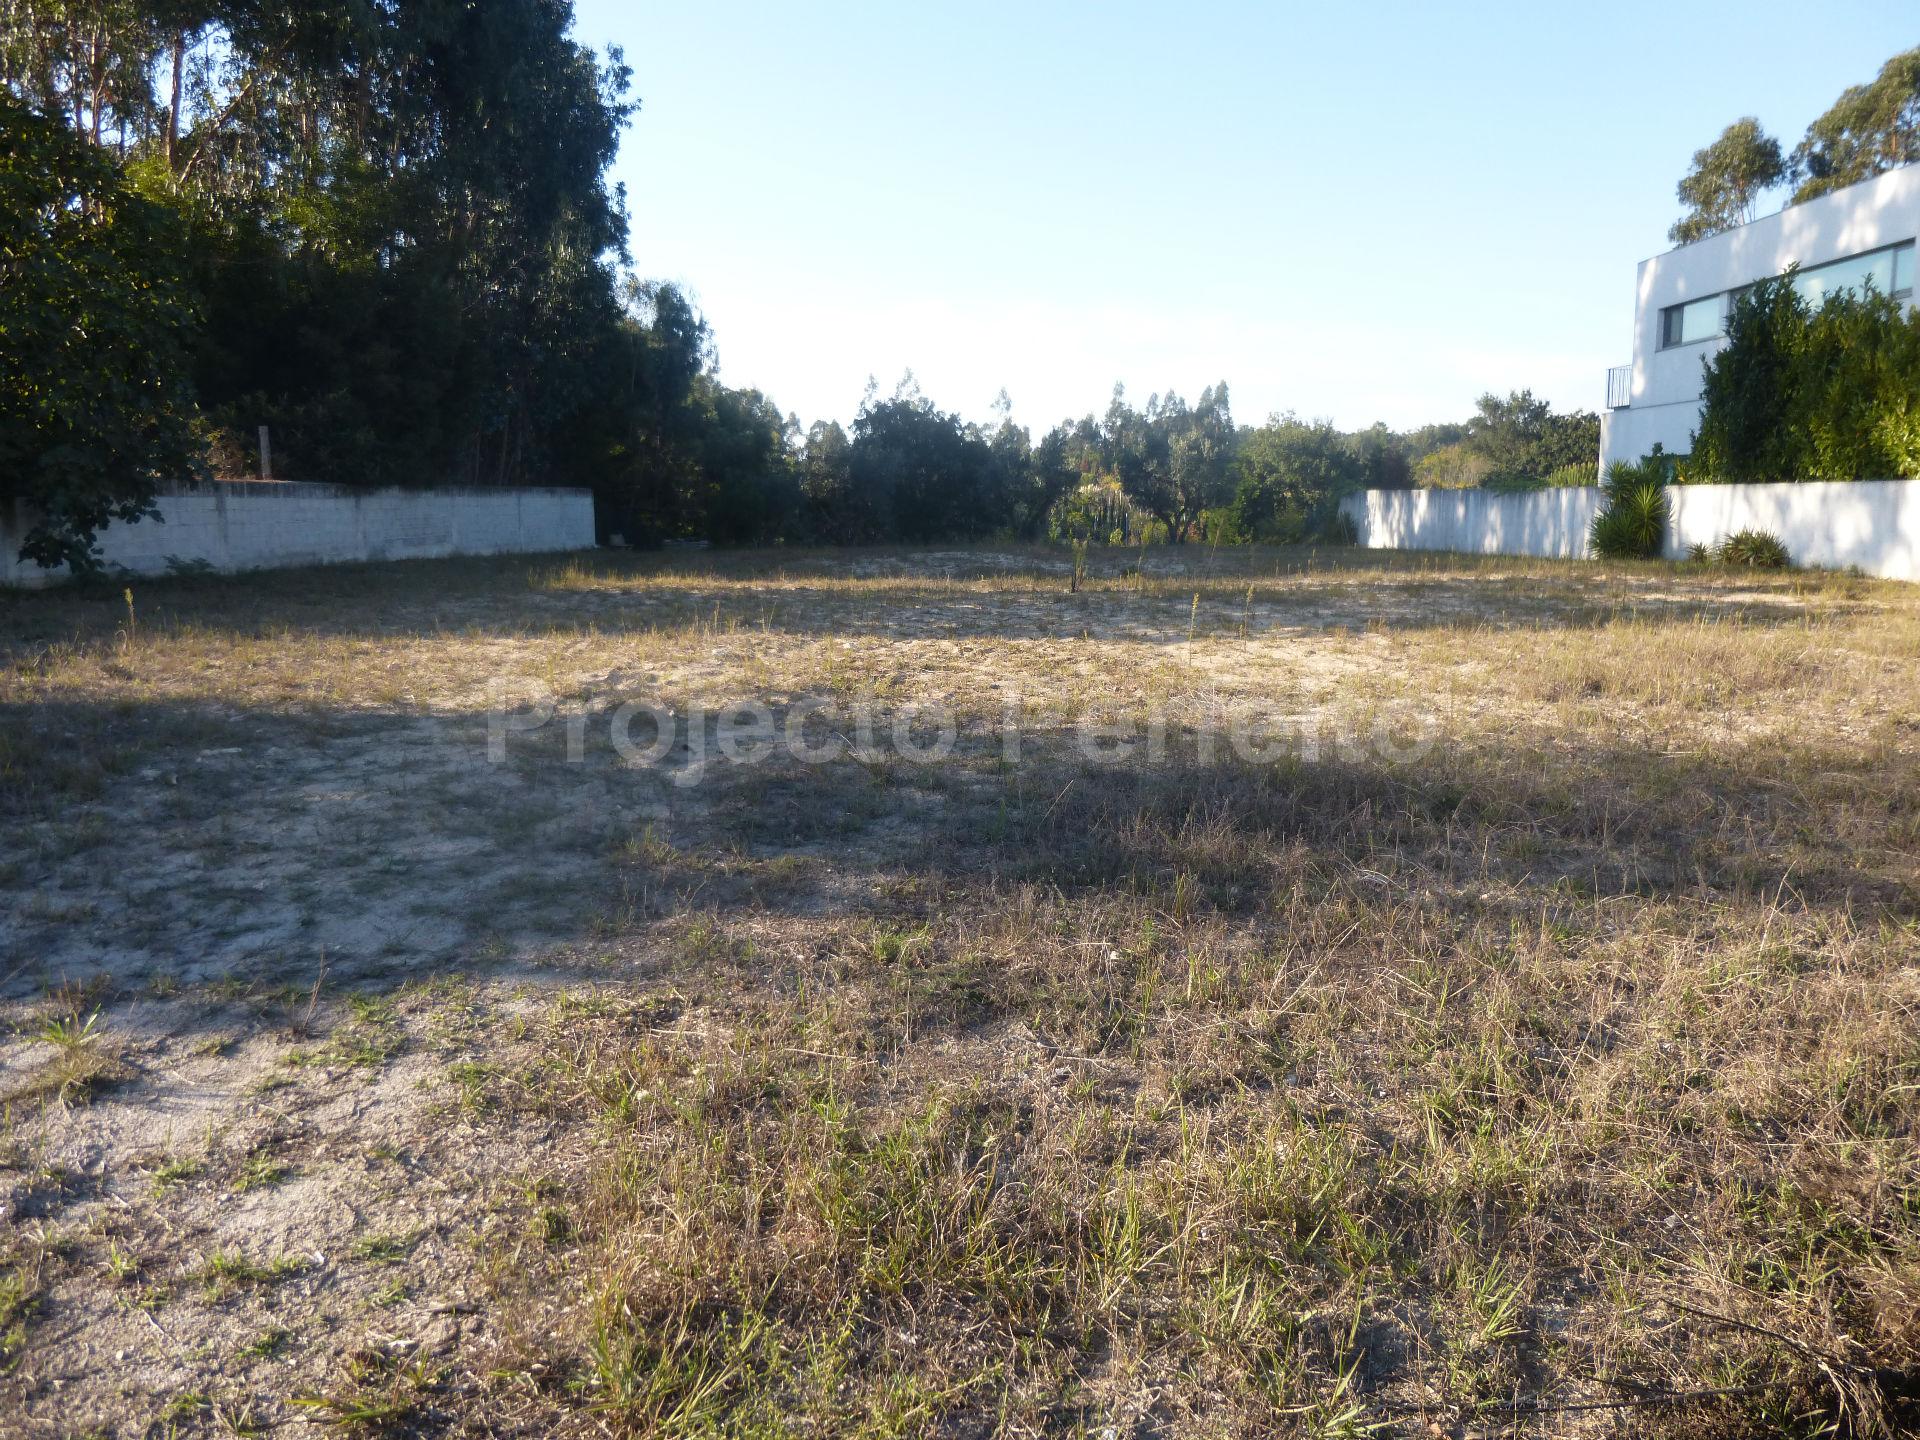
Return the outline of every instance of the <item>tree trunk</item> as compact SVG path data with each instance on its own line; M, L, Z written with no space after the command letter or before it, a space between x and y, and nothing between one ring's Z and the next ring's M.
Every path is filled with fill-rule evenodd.
M181 117L185 39L184 33L175 34L171 48L171 78L166 149L166 157L169 173L177 175L179 167L179 130Z
M104 36L96 30L91 46L89 68L91 99L90 136L95 145L100 144L105 82Z

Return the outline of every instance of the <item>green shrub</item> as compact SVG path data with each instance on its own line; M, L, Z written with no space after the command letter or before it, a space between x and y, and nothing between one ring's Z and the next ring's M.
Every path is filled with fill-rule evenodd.
M1636 553L1626 532L1624 514L1610 506L1597 514L1592 524L1589 538L1591 550L1596 557L1609 559L1635 558Z
M1230 506L1203 510L1199 520L1199 530L1204 542L1211 545L1237 545L1247 543L1254 538L1241 527L1236 513Z
M1591 548L1598 557L1610 559L1637 559L1658 558L1663 546L1667 519L1667 501L1660 483L1645 481L1630 473L1638 467L1618 466L1613 469L1624 472L1617 487L1611 472L1607 505L1595 519L1590 536Z
M113 521L129 524L154 513L153 497L161 481L192 479L204 473L204 444L189 383L197 305L186 279L188 240L178 212L144 197L107 147L90 142L60 121L27 111L0 88L0 398L0 511L24 501L30 526L20 544L19 558L90 574L101 569L94 536ZM18 7L9 6L10 33Z
M1343 497L1364 487L1368 474L1346 439L1325 422L1305 423L1286 415L1247 435L1235 464L1236 489L1230 506L1238 535L1268 544L1295 544L1313 538Z
M1544 478L1544 488L1569 488L1595 485L1599 479L1597 464L1581 462L1562 466L1552 471Z
M1682 457L1668 453L1661 444L1656 443L1650 451L1638 461L1613 461L1607 467L1599 482L1614 497L1642 485L1664 485L1682 483L1680 474Z
M1335 511L1313 528L1312 537L1315 543L1339 546L1354 546L1359 544L1358 526L1354 519L1346 513Z
M1722 564L1759 569L1786 569L1792 566L1791 556L1778 536L1766 531L1744 530L1728 536L1714 549L1713 556Z
M1275 545L1291 545L1303 543L1308 535L1308 513L1299 504L1281 503L1260 517L1257 524L1250 531L1242 522L1235 527L1256 543Z
M1735 300L1729 315L1726 346L1704 365L1702 415L1692 454L1697 478L1727 482L1873 479L1920 476L1920 316L1868 285L1858 294L1846 289L1828 295L1816 310L1798 293L1790 274L1754 285Z
M1488 473L1481 482L1480 488L1496 493L1524 493L1543 489L1544 482L1541 477L1512 471L1497 471Z

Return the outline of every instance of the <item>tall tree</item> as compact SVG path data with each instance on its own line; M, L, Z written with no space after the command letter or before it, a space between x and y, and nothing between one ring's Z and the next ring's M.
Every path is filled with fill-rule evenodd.
M1760 195L1784 181L1788 171L1778 142L1766 134L1755 117L1744 117L1726 128L1712 144L1694 153L1689 171L1677 185L1677 196L1688 212L1670 228L1669 239L1684 245L1752 221Z
M1244 438L1235 469L1237 484L1232 504L1235 528L1248 539L1264 543L1300 543L1318 526L1328 523L1341 497L1367 484L1367 464L1348 441L1326 421L1306 423L1288 414L1276 416Z
M1225 381L1202 392L1198 405L1191 407L1175 393L1151 396L1144 410L1136 410L1126 402L1124 387L1116 386L1102 427L1101 444L1104 464L1118 479L1129 499L1166 526L1170 543L1181 543L1203 510L1226 501L1235 439Z
M1889 58L1872 83L1847 88L1830 109L1812 123L1792 155L1792 174L1798 185L1792 199L1798 203L1920 159L1920 47Z
M1016 511L1015 525L1022 538L1035 541L1045 535L1053 509L1081 484L1089 470L1097 467L1098 435L1090 417L1080 422L1055 426L1032 449Z
M29 112L0 95L0 500L27 502L32 517L20 558L84 571L95 567L94 535L112 520L131 522L148 513L158 484L200 474L203 444L197 433L183 345L194 315L180 260L183 237L175 215L132 189L109 153L61 123Z
M283 469L335 479L507 482L553 475L592 388L593 360L618 318L611 268L625 257L623 201L604 178L629 113L627 71L616 54L603 62L569 38L573 10L564 0L412 0L400 5L347 0L6 0L0 35L0 80L14 96L123 160L152 196L177 208L195 231L190 251L205 322L189 336L200 407L244 447L258 422L273 424Z
M1183 532L1204 510L1228 502L1232 487L1231 470L1237 448L1237 435L1231 415L1227 382L1223 380L1204 390L1190 412L1175 418L1170 437L1172 487L1178 503L1176 522L1169 527Z
M817 421L807 430L799 462L800 484L804 510L803 524L806 530L824 540L835 541L843 538L839 532L850 507L850 441L843 427L836 421Z
M896 538L915 543L972 539L988 534L1004 522L990 444L956 415L938 410L908 377L889 400L869 399L855 420L848 458L852 518L847 537L868 542Z
M1548 403L1533 396L1530 390L1519 390L1502 397L1491 393L1483 394L1477 403L1477 413L1467 422L1466 452L1486 462L1482 478L1468 483L1491 483L1500 478L1507 483L1539 482L1564 465L1590 460L1597 454L1599 442L1599 417L1591 411L1556 415Z
M1376 422L1373 426L1346 437L1348 447L1361 469L1360 487L1368 489L1406 489L1412 484L1411 465L1404 440L1388 430L1384 423Z

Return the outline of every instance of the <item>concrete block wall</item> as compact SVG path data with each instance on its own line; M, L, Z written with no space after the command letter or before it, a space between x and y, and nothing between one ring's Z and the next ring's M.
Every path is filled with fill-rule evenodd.
M1668 558L1680 559L1695 545L1710 547L1739 530L1764 530L1779 536L1796 564L1822 568L1856 568L1883 578L1920 580L1920 480L1669 486ZM1605 503L1600 487L1570 487L1514 494L1469 490L1367 491L1347 497L1340 507L1355 523L1362 544L1370 548L1434 550L1556 558L1585 557L1592 522Z
M158 496L159 519L108 526L96 539L107 569L142 575L166 573L170 561L207 563L220 572L330 563L509 553L536 553L588 548L595 543L593 500L585 489L359 489L325 484L223 480ZM0 583L28 586L47 584L61 575L17 558L30 517L18 507L0 514Z

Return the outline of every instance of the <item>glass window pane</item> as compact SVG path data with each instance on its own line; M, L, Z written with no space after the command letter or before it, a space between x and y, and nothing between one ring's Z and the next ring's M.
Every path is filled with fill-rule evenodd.
M1718 336L1721 331L1721 299L1717 296L1686 304L1680 311L1680 333L1677 343L1688 344Z
M1829 295L1845 290L1860 293L1865 282L1870 279L1876 292L1882 295L1890 294L1894 287L1893 251L1880 251L1872 254L1856 256L1798 272L1794 281L1796 290L1813 306L1817 307Z
M1910 242L1894 250L1894 263L1892 288L1895 293L1912 291L1914 279L1915 245Z
M1811 306L1817 309L1828 292L1834 278L1831 267L1817 267L1797 272L1793 279L1794 289Z
M1705 299L1667 308L1661 314L1661 344L1663 348L1693 343L1720 335L1722 328L1723 296L1713 296Z

